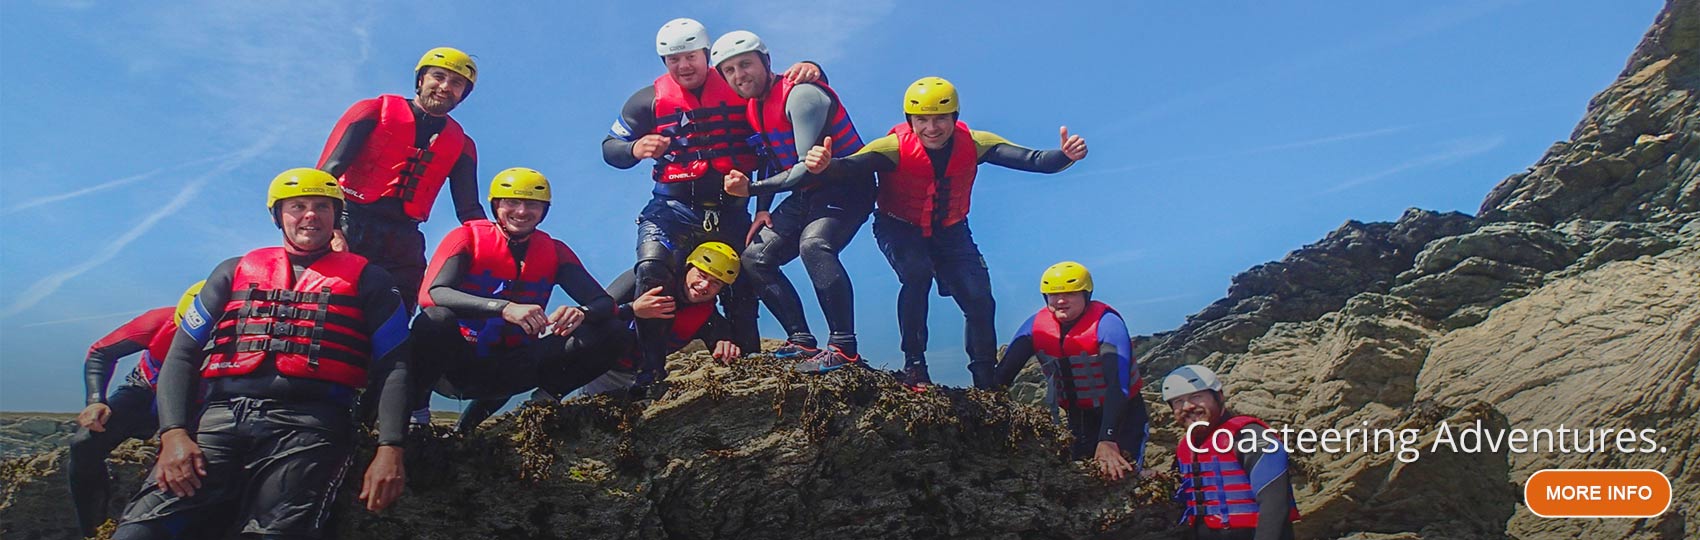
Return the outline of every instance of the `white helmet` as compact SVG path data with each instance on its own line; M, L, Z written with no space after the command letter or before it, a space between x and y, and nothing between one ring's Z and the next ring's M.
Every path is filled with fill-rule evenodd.
M1223 387L1216 375L1210 369L1197 365L1184 365L1173 370L1162 380L1162 399L1167 402L1192 393L1207 390L1221 392Z
M698 21L688 18L677 18L666 23L659 29L656 39L658 56L665 56L700 49L709 49L710 45L709 36L705 27Z
M758 35L746 30L737 30L726 34L715 41L710 54L710 66L717 68L721 62L743 53L754 51L764 55L768 54L768 48Z

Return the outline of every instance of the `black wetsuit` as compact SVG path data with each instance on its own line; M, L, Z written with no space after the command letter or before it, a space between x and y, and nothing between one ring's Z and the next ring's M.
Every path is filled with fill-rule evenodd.
M150 310L122 325L93 344L86 355L84 365L87 405L106 404L111 411L100 432L80 427L70 441L70 456L66 468L78 524L83 536L94 536L99 525L107 519L110 496L110 473L105 463L111 451L127 439L150 439L157 430L158 420L154 405L154 390L140 366L130 372L124 383L108 395L106 391L118 359L146 350L156 333L170 323L174 307L167 306Z
M809 175L803 163L786 163L806 154L827 135L828 125L838 106L831 94L815 84L799 84L791 89L784 108L792 128L794 148L767 148L766 177L753 180L749 193L758 197L758 209L765 211L775 193L786 191L790 193L772 214L772 226L761 229L743 254L744 266L759 285L761 298L787 333L789 342L813 348L818 344L810 329L797 291L780 267L801 257L829 326L829 342L850 358L858 357L852 282L839 257L874 209L876 190L873 172L855 171L848 167L821 175ZM836 140L833 146L861 144L857 141ZM797 156L781 160L778 155Z
M656 286L667 287L669 295L678 296L679 291L671 289L679 283L674 271L690 251L704 241L723 241L735 250L742 251L751 221L747 198L733 197L724 193L722 174L711 167L702 178L686 182L654 183L652 198L638 216L638 261L634 268L639 285L647 289ZM632 155L632 148L642 136L656 132L655 90L652 84L634 93L623 106L615 127L602 143L603 161L616 168L629 169L644 161ZM759 330L756 323L759 306L754 280L740 280L721 292L720 302L732 322L733 340L742 350L755 351L760 349ZM639 321L638 330L644 353L653 362L665 362L664 339L647 337L667 332L664 324L653 321ZM737 145L748 145L747 141L736 141Z
M464 226L449 233L439 247L428 273L431 303L413 320L413 342L417 348L414 407L425 407L431 390L452 398L473 400L464 410L457 429L469 431L507 403L512 396L538 387L557 396L569 393L606 372L630 341L615 316L615 303L569 248L553 238L558 262L554 283L580 304L586 319L569 337L549 335L515 348L491 348L483 353L462 335L459 320L500 318L502 310L513 302L478 295L459 289L472 265L470 229ZM523 261L530 240L509 244L516 267Z
M370 204L348 201L345 207L343 227L349 250L366 257L391 273L402 293L403 301L410 313L414 308L425 268L425 241L418 222L404 212L402 199L386 197ZM345 125L340 138L318 167L339 179L359 155L378 123L378 107L364 105L375 100L367 100L355 105L361 116ZM486 218L478 193L477 162L475 145L468 143L457 158L446 181L459 221L466 222ZM442 131L447 122L447 118L428 115L409 99L416 126L414 147L428 148L432 139Z
M234 526L245 534L279 537L319 538L329 510L353 456L355 429L352 406L360 390L325 381L281 375L272 361L264 361L250 374L202 379L201 369L212 328L225 316L238 257L221 263L208 278L195 304L204 314L202 326L180 328L162 367L157 391L161 430L187 429L205 456L207 473L199 490L191 497L178 497L149 480L128 505L114 540L221 537ZM364 316L364 332L372 338L366 392L381 392L378 410L378 445L402 445L407 427L407 377L406 316L390 275L379 266L367 265L357 281L357 301ZM326 252L287 256L296 276ZM196 391L204 382L207 406L197 421L195 415Z

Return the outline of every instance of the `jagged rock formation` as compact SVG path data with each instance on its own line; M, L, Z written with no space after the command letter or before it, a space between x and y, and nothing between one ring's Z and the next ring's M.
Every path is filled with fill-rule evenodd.
M1416 533L1417 537L1622 538L1685 538L1700 530L1700 420L1700 189L1700 2L1677 0L1669 2L1617 81L1594 99L1571 140L1554 144L1534 166L1503 181L1488 195L1477 217L1410 210L1395 223L1348 223L1323 240L1235 277L1228 294L1172 332L1156 335L1141 364L1153 379L1182 363L1201 363L1222 372L1235 408L1301 427L1416 427L1426 434L1442 419L1453 425L1481 418L1488 427L1656 429L1665 453L1562 453L1426 455L1407 465L1386 454L1297 455L1303 536L1331 537L1353 533ZM1521 509L1521 485L1536 469L1553 468L1651 468L1666 472L1676 489L1676 504L1662 517L1646 520L1546 520Z

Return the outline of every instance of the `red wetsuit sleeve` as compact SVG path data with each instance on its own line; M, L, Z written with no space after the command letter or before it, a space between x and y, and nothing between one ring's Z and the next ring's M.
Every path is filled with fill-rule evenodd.
M101 403L105 401L105 392L118 359L145 350L153 336L164 325L170 324L175 308L170 305L147 311L117 328L92 344L85 358L85 387L87 404Z
M434 253L423 277L424 285L419 293L418 303L422 307L438 306L439 302L433 298L433 294L451 292L460 293L455 287L464 275L465 270L464 265L448 265L449 261L457 256L464 256L469 259L471 251L471 230L463 226L451 230L443 239Z
M379 99L374 98L359 101L352 105L336 123L327 140L316 167L333 175L339 178L353 162L363 148L368 138L377 125L381 105Z

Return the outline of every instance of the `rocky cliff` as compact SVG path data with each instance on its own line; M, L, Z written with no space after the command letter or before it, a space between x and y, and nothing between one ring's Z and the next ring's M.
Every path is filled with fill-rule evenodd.
M1665 8L1617 81L1595 98L1570 140L1555 143L1535 165L1504 180L1489 193L1476 217L1411 209L1395 223L1347 223L1320 241L1235 277L1228 294L1173 331L1155 336L1141 365L1152 378L1184 363L1200 363L1221 372L1234 407L1276 422L1314 428L1359 426L1431 428L1443 419L1453 425L1481 418L1488 426L1656 429L1663 453L1621 454L1617 452L1429 455L1406 465L1385 454L1300 455L1298 497L1306 516L1300 535L1322 537L1361 532L1533 538L1691 538L1700 532L1700 421L1700 223L1700 2L1672 1ZM1532 472L1547 468L1650 468L1665 472L1676 488L1676 503L1660 518L1645 520L1546 520L1521 509L1521 486Z

